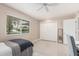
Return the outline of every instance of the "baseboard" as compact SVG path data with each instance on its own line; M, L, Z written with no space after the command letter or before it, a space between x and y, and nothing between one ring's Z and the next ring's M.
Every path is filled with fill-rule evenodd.
M55 42L57 41L48 40L42 39L41 39L40 40L44 41Z
M36 39L32 42L35 43L41 39Z

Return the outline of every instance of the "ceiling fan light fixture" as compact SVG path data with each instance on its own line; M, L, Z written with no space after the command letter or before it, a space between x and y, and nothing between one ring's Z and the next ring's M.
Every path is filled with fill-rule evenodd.
M43 5L37 10L42 10L40 9L45 8L48 13L49 10L49 6L57 6L59 4L57 3L40 3Z

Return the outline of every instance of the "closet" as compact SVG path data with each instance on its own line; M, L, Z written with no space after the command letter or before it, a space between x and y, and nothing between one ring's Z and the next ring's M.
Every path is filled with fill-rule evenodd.
M56 41L57 41L57 22L40 22L40 39L43 40Z

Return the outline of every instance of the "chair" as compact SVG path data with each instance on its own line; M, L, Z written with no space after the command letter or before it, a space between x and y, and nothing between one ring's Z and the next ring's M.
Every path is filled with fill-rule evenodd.
M69 52L69 56L77 56L77 46L76 48L74 37L72 36L67 35L68 42Z

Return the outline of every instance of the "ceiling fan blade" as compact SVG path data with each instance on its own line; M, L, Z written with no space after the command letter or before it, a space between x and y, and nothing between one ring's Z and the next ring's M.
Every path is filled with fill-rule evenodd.
M44 7L42 6L38 9L36 10L38 11Z
M45 6L46 11L48 12L49 11L47 6Z
M54 6L58 5L58 3L48 3L48 6Z

